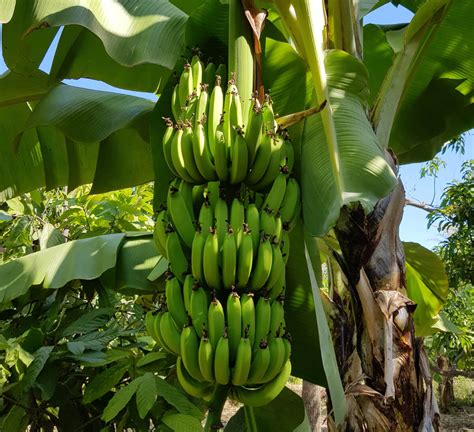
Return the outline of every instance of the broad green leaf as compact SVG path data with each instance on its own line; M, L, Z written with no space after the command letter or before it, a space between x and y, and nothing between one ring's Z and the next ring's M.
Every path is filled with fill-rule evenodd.
M103 412L102 417L104 421L108 422L117 416L120 412L130 401L133 396L136 392L140 384L140 377L132 381L127 385L123 387L118 391L115 394L110 400Z
M116 264L118 248L126 234L112 234L105 236L101 236L73 241L31 254L7 263L0 266L0 303L6 303L26 293L32 285L38 285L42 284L44 288L49 288L53 289L60 288L70 281L76 279L91 279L99 277L102 273Z
M50 79L56 81L67 79L89 78L102 81L119 88L146 92L161 93L161 87L171 73L170 69L154 64L147 63L131 66L125 66L120 64L108 55L101 40L92 32L81 26L69 25L64 28L56 50L50 74Z
M406 277L407 293L410 299L414 301L417 305L414 315L416 333L420 336L425 336L433 332L432 327L437 320L437 316L447 298L448 290L448 282L444 267L444 265L437 255L417 243L404 242L404 247L406 262Z
M8 23L12 17L15 7L16 0L4 0L0 8L0 23Z
M61 335L64 337L70 336L76 334L82 334L89 333L98 329L104 326L110 319L114 312L113 308L100 308L98 309L93 309L86 313L82 315L76 320L71 323L65 328L62 330Z
M2 432L17 432L20 430L26 430L29 421L29 417L26 412L23 408L17 405L13 405L6 415L2 418L1 427Z
M436 317L435 316L436 320L435 322L432 326L433 329L438 330L444 332L458 334L462 334L463 332L461 329L450 320L448 318L446 314L441 311Z
M156 400L157 396L156 382L154 376L151 372L147 372L147 373L139 378L140 382L136 395L136 403L138 411L140 418L144 419L152 407Z
M301 162L302 178L302 196L305 227L312 235L323 236L332 228L338 219L341 207L352 202L359 201L368 213L379 199L388 194L396 183L396 177L385 159L383 151L379 146L371 125L366 115L367 81L367 73L363 64L348 54L337 50L328 52L325 63L338 147L334 150L328 146L322 122L319 115L308 117L305 122L303 138ZM334 160L338 161L338 170L334 170Z
M187 15L166 0L123 0L119 2L108 3L98 2L84 2L80 0L35 0L27 3L33 14L30 24L31 30L40 27L43 22L52 27L74 24L80 25L87 28L99 37L109 55L120 64L127 66L149 63L160 65L169 69L173 68L184 49L184 32L187 19Z
M200 420L203 418L203 413L192 403L188 400L186 396L175 387L160 377L156 376L156 386L158 395L164 398L166 401L168 403L178 410L179 413L192 416Z
M37 350L34 354L34 359L29 366L22 381L22 386L23 384L25 390L28 389L34 385L39 375L43 369L54 347L50 346L43 346Z
M42 250L64 243L65 239L61 232L50 223L46 223L43 227L39 239L40 249Z
M143 357L137 361L136 366L138 367L142 367L154 362L165 359L168 355L164 352L160 351L161 352L151 352L147 354Z
M305 409L303 399L286 387L272 402L264 406L252 409L253 415L255 419L257 430L272 430L282 432L311 432L311 427ZM226 426L225 432L235 432L245 430L245 415L242 415L246 408L242 407L230 420Z
M171 414L163 417L162 422L172 430L178 432L199 432L203 430L202 426L199 420L189 415L181 414Z
M117 364L96 375L85 388L84 392L83 401L85 404L89 404L107 393L121 380L128 368L129 365Z
M10 71L6 72L0 76L0 106L14 105L18 103L38 100L49 90L50 86L48 82L48 75L38 70L36 70L26 77L24 75Z

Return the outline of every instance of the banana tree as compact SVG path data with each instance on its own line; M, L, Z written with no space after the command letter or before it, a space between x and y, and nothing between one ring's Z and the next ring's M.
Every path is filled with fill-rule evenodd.
M175 72L190 54L189 47L197 47L209 57L228 58L228 68L244 78L250 65L242 59L251 57L257 80L242 85L271 93L280 125L289 127L296 154L295 171L302 188L303 219L292 233L292 253L288 264L287 321L293 337L293 375L329 388L332 426L348 430L411 430L436 428L437 410L421 336L431 333L446 294L445 277L425 271L427 265L437 264L430 253L400 242L398 230L405 202L404 188L397 176L398 164L429 160L446 141L473 127L474 31L469 19L474 14L474 4L458 0L396 1L415 13L410 23L393 26L362 25L363 16L389 1L304 0L244 1L120 0L105 4L75 0L35 0L27 3L10 0L0 6L3 55L9 70L0 79L0 146L2 157L0 176L0 201L42 187L76 186L92 183L92 194L155 180L156 209L165 196L171 173L163 157L162 138L166 127L160 119L170 105ZM82 89L61 83L62 79L83 77L101 80L123 89L154 92L160 96L157 103L133 96ZM38 67L62 26L49 74ZM271 421L263 408L254 412L250 426ZM234 425L249 419L247 411L235 417ZM295 429L304 419L304 415L287 427ZM320 291L324 263L326 290ZM283 402L294 397L282 392Z

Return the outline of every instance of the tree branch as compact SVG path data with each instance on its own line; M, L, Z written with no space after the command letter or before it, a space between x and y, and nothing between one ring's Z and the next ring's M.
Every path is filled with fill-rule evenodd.
M433 212L437 210L437 208L425 203L414 201L409 199L405 199L405 205L409 205L414 207L419 208L429 213Z
M463 371L454 369L444 370L443 370L432 364L431 365L431 370L440 374L444 376L451 377L461 376L466 377L472 379L474 378L474 370Z

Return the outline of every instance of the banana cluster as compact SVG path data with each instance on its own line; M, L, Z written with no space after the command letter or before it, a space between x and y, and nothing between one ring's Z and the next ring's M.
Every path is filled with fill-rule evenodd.
M285 330L283 299L282 295L274 300L261 294L256 302L254 293L239 294L234 290L227 292L221 292L222 304L215 291L209 292L190 274L186 275L183 285L171 272L166 283L166 305L162 311L155 315L148 313L146 320L147 331L163 348L178 357L177 374L182 387L193 396L206 399L211 396L215 384L235 386L234 397L245 400L248 405L255 405L262 402L262 396L256 397L255 386L268 398L271 393L275 393L270 400L277 395L288 379L289 361L291 351L290 336ZM253 390L241 388L243 386L253 386Z
M176 367L178 379L185 391L196 397L210 400L216 385L230 385L232 397L250 406L264 405L278 395L286 383L291 372L291 338L286 329L284 314L284 297L286 289L286 265L290 251L289 233L295 225L301 211L299 184L291 175L294 161L293 148L286 131L279 130L274 117L271 98L267 96L263 104L253 96L249 112L243 112L239 93L232 76L225 89L221 77L226 76L225 66L209 64L205 69L198 57L194 57L190 65L186 65L172 96L173 119L165 118L167 127L163 137L163 152L166 161L175 178L171 181L166 200L157 216L154 238L158 250L169 262L165 294L159 305L159 313L146 315L146 330L163 349L178 357Z
M190 64L186 64L178 84L175 86L172 97L172 110L174 121L169 117L164 119L167 127L163 137L163 151L167 164L173 174L192 184L201 184L217 180L234 185L244 182L255 190L267 190L283 168L291 172L294 162L294 152L287 133L278 129L274 116L271 97L266 96L263 106L255 95L240 95L234 79L229 80L227 87L223 85L221 77L226 76L225 65L220 65L217 69L211 62L205 67L196 55ZM243 113L241 97L247 97L252 99L249 112Z

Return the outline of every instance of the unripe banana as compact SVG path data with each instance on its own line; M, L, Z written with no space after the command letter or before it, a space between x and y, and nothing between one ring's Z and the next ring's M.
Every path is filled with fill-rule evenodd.
M204 248L206 240L204 234L199 226L195 233L192 245L191 252L191 263L192 275L195 279L199 281L204 282L203 264Z
M216 204L214 213L215 219L215 226L217 233L220 248L223 244L223 243L227 230L227 226L229 222L229 214L227 204L223 199L219 197Z
M214 289L219 289L221 284L220 282L219 265L219 246L218 237L215 229L211 229L211 233L207 238L204 246L203 261L203 272L205 281L209 288Z
M254 254L253 247L253 241L252 236L246 224L244 224L244 230L240 247L238 251L237 270L237 288L245 288L247 285L251 274Z
M255 338L253 346L253 351L257 350L261 340L266 339L268 335L270 330L271 316L271 304L269 299L261 296L257 302L256 311L256 317Z
M191 302L191 297L194 285L196 284L196 281L192 274L188 274L185 278L183 285L183 295L185 308L187 312L187 315L190 316L191 310L190 306Z
M167 279L165 288L166 302L170 313L173 319L177 325L179 329L182 329L186 323L188 318L187 313L185 307L183 293L181 285L178 280L174 276Z
M193 152L196 165L202 177L207 181L212 181L217 180L217 176L208 145L206 138L206 133L203 125L201 121L197 121L193 135Z
M234 233L233 228L229 226L223 242L222 249L222 277L223 287L229 289L235 285L236 272L237 268L237 249L236 242L234 238ZM218 269L213 270L218 272Z
M208 85L209 89L209 91L212 91L214 85L216 70L216 65L211 62L206 65L203 76L203 82Z
M259 247L253 272L249 282L250 287L254 290L258 290L262 288L265 284L270 274L272 266L272 259L273 253L271 244L269 240L266 236L262 236L262 238Z
M235 80L232 78L228 83L228 87L224 99L223 124L223 128L225 140L230 149L234 141L235 133L234 126L231 121L231 110L232 112L231 104L235 101L234 94L238 93L237 89L235 85Z
M194 379L188 372L184 366L183 362L181 357L177 357L176 368L178 380L184 391L193 397L210 401L212 397L214 387L207 382L201 382Z
M245 334L247 331L251 346L253 346L255 338L255 306L252 292L248 294L243 294L241 298L242 322L241 335Z
M244 385L247 381L250 370L252 353L252 349L250 341L245 332L243 337L241 339L237 351L235 366L232 372L232 384L235 386L239 386Z
M248 124L245 130L245 137L248 149L249 155L249 166L252 166L256 156L257 148L262 132L263 117L261 108L257 98L253 98L248 119Z
M155 317L153 315L151 311L147 313L145 317L145 327L148 335L152 337L160 346L161 344L160 340L155 331L154 326Z
M167 214L167 210L163 210L158 213L154 229L153 238L156 246L161 255L167 258L166 245L167 234L166 232L168 225Z
M193 146L194 136L193 130L190 123L188 121L185 125L185 129L182 142L182 148L185 165L187 171L194 181L192 182L197 184L204 183L205 181L198 168L195 159Z
M212 155L216 158L216 154L215 150L216 146L216 134L218 126L221 122L221 117L223 112L224 96L223 91L221 85L221 77L216 75L215 84L213 90L212 90L209 104L208 127L208 137L209 147Z
M194 219L194 214L189 212L189 203L187 197L181 191L181 189L177 189L172 185L169 190L168 195L168 211L171 216L174 226L186 245L191 248L195 232Z
M267 286L270 287L274 286L278 281L281 275L281 273L285 271L285 265L280 247L278 243L272 243L272 268L269 277L267 281Z
M291 355L291 336L289 333L285 333L285 334L282 339L283 339L283 341L285 349L285 354L284 359L285 357L285 363L290 359Z
M192 325L184 328L182 332L181 331L180 344L183 364L188 372L194 379L202 382L204 379L200 371L198 354L199 350L199 340L195 330Z
M243 230L243 225L245 222L245 209L243 204L241 200L235 197L232 202L230 216L230 224L234 232L234 236L236 243L236 247L239 248L241 243Z
M181 355L180 338L180 331L177 325L171 316L170 312L165 312L162 316L160 322L160 333L162 337L165 344L172 350L175 355L179 356Z
M276 132L277 126L274 115L273 108L273 103L271 97L267 94L265 97L265 101L263 107L263 128L265 132Z
M277 214L282 204L284 198L287 185L287 176L282 171L277 176L268 194L267 195L263 205L263 209L268 208L275 214Z
M191 64L193 83L193 91L196 91L198 97L200 96L201 84L203 82L203 78L204 66L197 55L195 55L192 59Z
M177 232L174 230L168 233L167 238L166 247L168 259L172 271L181 283L184 281L184 274L188 272L189 265L185 254L181 245L180 238Z
M289 222L284 222L283 225L283 229L287 231L291 231L296 225L299 219L299 218L301 211L302 203L301 205L301 200L298 200L294 216Z
M245 178L247 174L248 164L248 151L247 144L243 135L243 131L239 126L236 130L236 137L234 141L233 145L231 149L231 158L230 181L231 184L237 184L242 182Z
M186 105L184 109L184 121L188 123L190 125L194 124L195 119L196 115L196 111L198 103L198 96L196 91L193 91L188 97L186 103Z
M243 128L243 118L242 107L240 97L238 93L237 87L236 86L230 94L231 101L230 104L230 113L229 117L231 126L235 131L238 128Z
M281 299L277 298L276 300L272 302L271 309L271 314L270 329L269 338L270 340L277 337L282 331L285 326L284 314L284 310L283 303Z
M215 379L218 384L225 385L229 384L230 376L229 353L229 341L226 335L225 335L219 339L215 352L214 365L214 371Z
M201 339L198 352L199 366L200 371L205 380L209 382L214 382L214 350L212 345L210 341L204 333Z
M196 334L201 335L204 329L208 330L208 295L205 290L201 287L199 283L197 283L193 286L190 301L190 314L192 321Z
M205 189L206 198L210 203L213 210L214 212L215 210L218 199L220 196L220 182L218 181L211 181L213 182L208 182L208 183Z
M205 188L204 184L200 185L191 185L192 205L192 214L199 214L199 212L204 202L205 198L204 194L205 190Z
M277 137L276 145L272 148L272 152L268 166L266 171L262 178L255 184L252 186L255 190L259 191L267 189L269 185L271 185L279 173L282 172L285 174L288 174L288 167L284 164L286 164L286 158L285 149L282 144L283 142L281 137Z
M290 255L290 243L289 232L283 229L282 234L282 239L280 243L281 244L282 254L285 266L286 266L287 263Z
M167 165L173 175L178 176L178 174L174 167L172 160L172 150L173 140L175 133L175 128L173 122L168 118L163 118L166 125L166 129L162 139L163 154Z
M198 220L203 237L207 238L210 232L210 230L214 225L214 213L209 201L206 197L202 206L201 207Z
M276 377L270 382L258 388L254 389L239 387L235 389L235 393L238 400L246 406L257 407L266 405L278 396L286 385L291 373L291 362L288 360L281 370L277 377Z
M291 173L293 172L294 164L295 161L294 148L291 142L287 136L285 139L284 137L284 145L286 157L286 165L288 168L288 172Z
M268 368L265 374L262 379L262 382L269 382L279 374L284 364L285 358L285 346L281 337L271 339L269 342L270 358L270 363Z
M225 82L227 78L227 72L226 65L224 64L219 64L216 71L216 76L219 76L223 78L221 79Z
M283 224L280 216L278 213L275 217L275 235L273 239L273 241L280 244L280 248L281 246L281 244L283 232Z
M260 214L256 204L253 203L248 205L246 212L246 220L250 234L251 234L253 246L253 251L254 257L257 253L259 244L261 236L260 229Z
M194 123L194 127L197 127L198 124L203 124L203 128L207 122L207 117L209 101L208 87L207 84L200 84L200 92L197 103L196 108ZM204 138L207 138L207 134L204 134Z
M283 223L289 223L295 216L300 198L300 189L297 181L293 178L289 178L286 189L284 198L281 205L280 211L280 215L282 219Z
M227 323L228 334L230 354L230 359L232 363L235 361L238 346L241 338L242 332L242 310L241 306L240 297L234 289L229 295L227 299L226 309Z
M153 329L155 335L160 346L166 351L173 355L177 355L176 354L165 342L163 337L161 333L161 320L165 312L161 311L154 316Z
M255 352L252 362L247 383L250 384L262 384L262 379L268 369L271 360L270 356L270 352L268 346L268 342L263 338L259 343Z
M195 186L181 179L176 179L176 183L180 192L182 195L187 206L189 214L190 214L192 219L194 220L195 219L194 206L194 201L193 190Z
M279 297L281 295L283 295L285 289L286 283L286 272L284 268L281 273L279 278L275 284L271 286L267 285L268 294L271 300L273 301Z
M276 137L273 133L263 133L259 139L259 143L257 147L255 158L251 169L245 180L248 185L253 185L257 183L262 179L266 172L269 165L274 148L278 145Z
M220 338L224 335L225 329L225 316L222 304L215 295L214 296L209 306L208 315L208 333L211 344L213 347L215 349Z
M173 116L176 122L180 121L182 118L182 111L181 104L179 98L179 84L176 84L176 85L173 90L171 102Z
M214 154L214 159L216 172L219 180L223 181L227 181L229 175L228 158L227 156L229 152L228 145L225 136L222 122L218 124L216 131L214 143L215 143Z
M267 235L271 239L276 236L277 230L276 218L269 208L265 208L260 213L260 228L263 233Z
M183 125L178 125L171 144L171 157L173 166L179 177L186 181L190 183L194 183L194 179L190 175L186 168L186 164L183 153L183 142L184 132Z
M184 65L184 69L180 77L179 86L179 98L180 106L183 107L187 105L188 97L193 91L193 77L192 72L191 65L187 63Z

